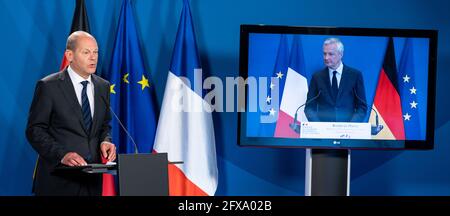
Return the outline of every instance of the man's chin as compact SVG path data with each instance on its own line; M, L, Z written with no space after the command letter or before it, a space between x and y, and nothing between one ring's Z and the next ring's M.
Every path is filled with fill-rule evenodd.
M329 68L338 68L336 67L338 66L334 65L327 64L326 66Z

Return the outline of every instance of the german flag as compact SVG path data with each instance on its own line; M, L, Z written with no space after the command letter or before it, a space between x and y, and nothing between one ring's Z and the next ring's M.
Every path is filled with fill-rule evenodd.
M90 32L89 27L89 23L84 0L76 0L76 5L73 18L71 28L71 32L69 33L72 33L76 31L84 31L89 33ZM68 60L66 59L65 55L63 55L62 64L61 62L60 70L61 70L68 66L69 64Z
M402 106L398 81L398 77L393 39L389 38L383 65L380 72L374 100L373 107L379 114L379 118L380 124L384 125L384 129L378 134L372 137L374 139L384 139L403 140L405 139L405 135L402 112ZM373 112L370 118L373 123L374 113Z

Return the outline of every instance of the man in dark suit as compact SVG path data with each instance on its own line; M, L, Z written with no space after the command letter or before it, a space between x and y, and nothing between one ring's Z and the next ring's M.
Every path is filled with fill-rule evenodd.
M53 172L57 166L82 166L88 163L101 163L101 156L105 157L109 162L116 159L116 146L111 143L110 128L110 123L111 118L107 103L109 103L110 87L109 82L95 75L98 58L98 48L95 38L87 32L78 31L71 34L67 40L65 56L70 63L68 67L57 73L49 75L37 82L34 97L31 105L26 132L27 139L39 155L36 170L33 189L36 195L101 195L102 185L102 176L94 174L83 174L71 172Z
M312 101L305 106L305 114L309 121L334 122L363 122L367 112L367 108L363 78L361 72L342 63L342 59L344 52L344 47L341 41L337 38L328 38L323 45L323 57L326 68L314 74L310 82L309 88L307 96L307 101Z

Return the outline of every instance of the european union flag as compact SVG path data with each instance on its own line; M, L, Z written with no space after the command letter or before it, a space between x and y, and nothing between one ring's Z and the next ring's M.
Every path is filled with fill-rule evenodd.
M108 79L111 84L110 90L111 96L111 108L113 111L112 115L116 115L127 130L132 138L131 140L116 118L112 117L112 130L113 142L117 145L119 153L131 153L136 151L133 141L136 142L138 153L152 153L153 145L156 129L157 115L154 102L155 88L151 81L149 72L145 69L141 53L130 0L125 0L122 5L115 40L111 64L108 73Z
M259 134L263 136L273 137L275 133L276 123L278 119L279 113L280 103L282 99L285 82L289 64L289 51L287 37L285 34L280 34L280 41L276 58L273 72L272 77L268 80L267 91L267 95L265 99L266 105L265 110L260 110L260 115L272 120L269 122L263 122L259 126ZM277 80L274 82L272 81Z
M411 140L417 140L424 139L420 131L420 127L419 110L422 105L421 103L418 103L418 95L424 89L417 89L416 82L416 78L414 61L413 57L414 53L413 44L413 40L409 38L405 39L405 43L402 54L399 67L399 85L401 93L402 108L406 139Z

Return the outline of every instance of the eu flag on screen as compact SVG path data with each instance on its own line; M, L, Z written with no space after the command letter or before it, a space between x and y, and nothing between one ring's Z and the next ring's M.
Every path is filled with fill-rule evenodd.
M405 135L406 139L411 140L417 140L425 138L421 136L420 129L419 108L425 105L418 103L417 95L425 91L425 89L418 89L416 85L416 78L414 61L413 57L414 53L413 48L413 40L409 38L405 39L405 43L399 65L399 86L401 94L403 117L405 131Z
M280 109L280 103L282 99L283 93L289 62L289 51L287 39L286 35L282 34L280 36L280 41L277 53L273 72L271 77L268 78L267 91L267 95L265 99L268 109L266 112L262 111L260 115L267 115L273 118L278 119ZM259 125L259 135L273 137L275 132L276 122L271 123L264 123ZM273 83L271 78L277 80ZM278 97L278 100L274 100L275 96Z
M283 100L282 99L283 92L286 78L287 71L288 69L290 56L289 55L288 45L287 38L285 34L281 34L280 38L280 42L277 55L273 73L271 77L278 79L278 93L279 101ZM273 92L272 91L274 88L276 84L269 81L268 90L269 91L268 95L272 96ZM270 103L270 101L267 102Z
M115 40L112 58L107 77L111 84L110 91L111 96L112 122L112 132L113 142L117 145L119 153L131 153L136 151L132 138L134 139L139 153L151 153L152 151L156 128L157 114L155 102L154 103L155 88L150 78L150 73L145 67L141 52L130 0L125 0L122 5ZM131 140L114 115L117 115L123 125L128 130Z

